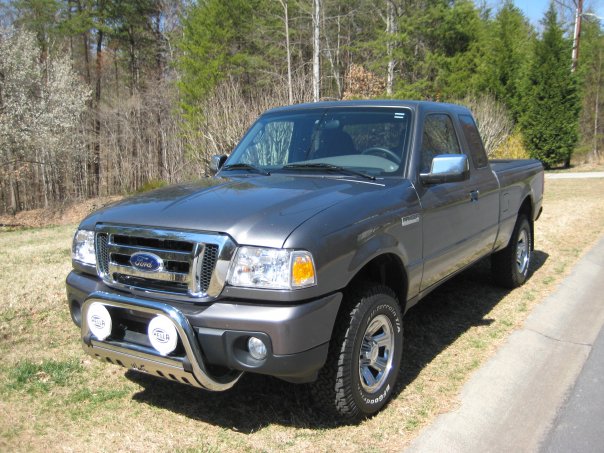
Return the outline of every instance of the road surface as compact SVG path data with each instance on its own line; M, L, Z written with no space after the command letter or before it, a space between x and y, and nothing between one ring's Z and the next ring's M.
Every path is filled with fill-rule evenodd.
M455 410L441 415L411 443L406 452L570 452L604 452L604 390L602 386L604 374L604 341L602 331L604 323L604 238L601 238L594 248L576 265L571 274L551 296L533 310L523 328L511 334L507 342L465 385L460 396L460 406Z

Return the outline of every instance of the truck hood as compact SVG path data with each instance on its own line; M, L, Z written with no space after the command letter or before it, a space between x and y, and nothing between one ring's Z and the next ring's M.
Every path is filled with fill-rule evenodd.
M353 196L370 191L378 191L384 189L384 184L344 178L273 175L209 180L217 185L208 187L208 179L195 183L168 187L127 199L93 213L82 222L81 228L92 230L97 223L107 223L224 233L230 235L237 243L279 248L297 227L320 212Z

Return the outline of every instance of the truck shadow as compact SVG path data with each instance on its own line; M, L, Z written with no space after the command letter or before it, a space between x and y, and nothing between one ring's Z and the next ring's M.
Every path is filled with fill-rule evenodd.
M227 392L213 393L156 378L133 371L126 371L126 377L141 386L142 390L132 397L136 401L176 412L190 418L238 432L252 433L272 424L313 429L334 427L342 424L319 413L313 409L307 386L291 384L269 376L245 375L235 387ZM421 370L466 331L474 326L488 326L496 320L485 317L510 291L494 286L491 280L489 261L483 260L443 285L410 310L405 317L405 338L402 369L395 392L394 398L417 377ZM535 250L531 266L531 274L540 268L549 257L546 253Z

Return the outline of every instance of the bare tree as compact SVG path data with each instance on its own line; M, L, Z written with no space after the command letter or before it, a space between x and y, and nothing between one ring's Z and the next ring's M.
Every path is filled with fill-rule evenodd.
M203 103L202 108L206 114L203 122L197 129L184 131L187 143L191 150L190 155L199 167L206 171L211 155L229 154L259 114L268 109L287 103L284 87L278 86L245 95L245 88L237 81L231 78L221 83ZM312 99L311 90L307 83L307 78L301 73L292 79L293 99L297 102L308 102Z
M96 36L96 52L95 75L95 84L94 107L96 114L94 118L94 142L92 146L93 150L90 168L91 172L90 177L90 184L89 191L91 195L100 195L101 161L100 147L101 123L99 118L102 89L103 49L104 35L104 24L103 15L105 7L105 0L98 0L99 18L100 22L97 27Z
M320 53L321 49L320 42L320 30L321 8L321 0L313 0L313 11L312 15L313 27L313 101L316 102L320 100Z
M333 80L336 86L336 92L337 98L341 98L343 94L343 86L340 68L341 32L342 34L342 20L347 14L346 12L342 13L338 4L338 10L334 17L331 17L329 22L325 17L325 8L322 9L323 13L322 21L324 28L324 42L325 40L324 52L330 65ZM327 29L327 24L331 21L335 21L336 34L335 39L335 43L330 42L330 34Z
M285 31L286 45L287 63L288 97L289 105L293 103L292 71L290 42L289 21L288 4L288 0L279 0L279 1L283 8L284 12L284 18L283 16Z
M388 58L386 88L386 93L389 97L393 94L394 72L396 65L396 61L394 56L394 52L396 40L396 35L398 31L398 10L397 6L393 0L386 0L387 2L386 26L387 40L387 54Z
M497 101L490 95L482 95L478 96L469 96L463 99L460 103L468 107L473 113L488 156L490 156L509 138L512 132L514 124L505 106Z

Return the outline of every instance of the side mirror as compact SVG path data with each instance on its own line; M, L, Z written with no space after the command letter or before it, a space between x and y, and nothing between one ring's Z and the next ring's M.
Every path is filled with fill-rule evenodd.
M444 154L442 155L438 155L433 158L430 172L426 174L420 174L420 181L424 184L435 184L451 182L460 182L469 179L469 164L467 156L464 154Z
M210 173L214 175L221 169L225 162L228 156L224 155L215 155L211 157L209 168L210 169Z

